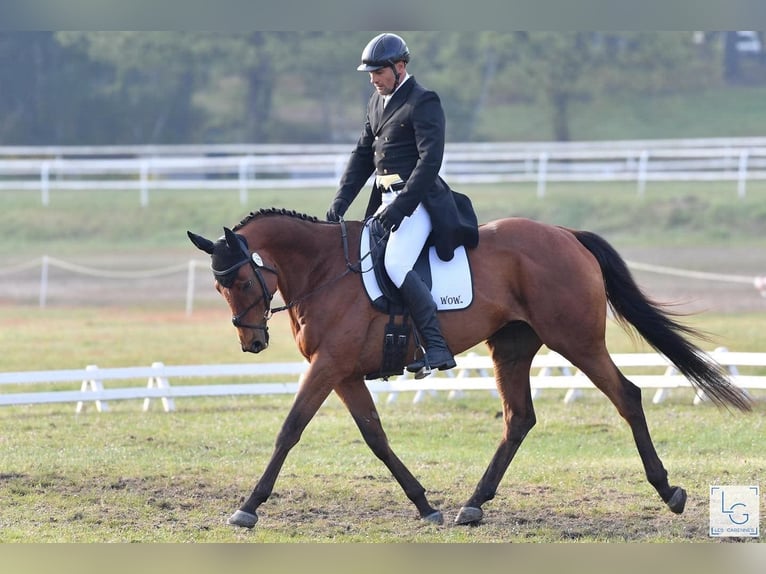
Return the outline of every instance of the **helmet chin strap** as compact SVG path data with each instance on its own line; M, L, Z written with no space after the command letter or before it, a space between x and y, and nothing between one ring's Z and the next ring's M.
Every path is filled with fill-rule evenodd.
M397 70L395 62L390 62L389 65L392 70L393 73L395 78L395 82L391 92L392 95L399 85L400 79L400 75Z

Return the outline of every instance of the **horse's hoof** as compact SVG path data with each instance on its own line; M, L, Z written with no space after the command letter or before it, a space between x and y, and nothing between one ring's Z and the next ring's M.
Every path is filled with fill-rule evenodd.
M671 511L677 514L681 514L684 510L687 497L687 493L683 488L679 487L674 487L674 492L667 504Z
M258 520L258 516L241 510L237 510L228 520L228 524L242 527L246 528L251 529L255 526Z
M437 510L432 513L422 518L424 521L432 523L438 525L443 525L444 521L442 511Z
M477 507L462 507L455 519L455 524L462 525L479 523L483 517L483 511Z

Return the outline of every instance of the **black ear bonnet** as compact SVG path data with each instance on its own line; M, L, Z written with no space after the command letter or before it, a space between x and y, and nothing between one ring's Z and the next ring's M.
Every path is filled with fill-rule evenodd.
M212 261L211 266L213 273L220 284L225 288L229 288L233 283L239 268L250 261L250 251L245 237L239 234L234 234L237 239L237 244L233 246L229 245L226 236L223 236L214 243L214 250L211 256Z

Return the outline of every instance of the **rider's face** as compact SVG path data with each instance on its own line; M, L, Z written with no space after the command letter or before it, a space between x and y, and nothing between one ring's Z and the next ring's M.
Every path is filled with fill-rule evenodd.
M374 86L376 90L379 94L384 96L392 94L396 86L396 78L393 71L389 65L369 73L370 77L370 81ZM396 62L395 65L400 75L400 79L404 74L404 64L401 62Z

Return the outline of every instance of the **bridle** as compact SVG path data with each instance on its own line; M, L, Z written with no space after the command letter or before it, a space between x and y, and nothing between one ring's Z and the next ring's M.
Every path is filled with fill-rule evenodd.
M238 328L247 328L261 330L267 333L268 329L267 322L270 318L275 310L270 307L273 295L269 290L261 270L268 271L278 276L278 271L274 267L264 264L260 256L255 252L250 252L242 240L240 240L243 255L247 254L245 258L225 270L213 270L214 276L221 277L234 273L241 267L249 263L261 287L262 292L260 296L243 310L237 313L232 316L232 324ZM255 306L265 300L264 320L263 324L258 325L245 323L242 320Z
M264 277L261 271L268 271L278 276L277 268L264 264L259 254L255 251L251 252L243 239L239 238L240 247L243 259L226 269L220 271L213 269L214 276L221 277L234 273L241 267L249 263L261 287L262 292L260 296L243 310L232 316L232 324L238 328L247 328L261 330L268 334L268 321L275 313L289 309L321 290L331 285L352 272L360 274L366 272L361 269L363 260L371 255L370 251L355 264L351 264L349 252L347 228L344 220L340 218L341 233L346 267L344 272L312 290L280 307L271 308L273 295L269 290ZM249 324L243 322L243 318L262 301L265 301L264 320L263 324Z

